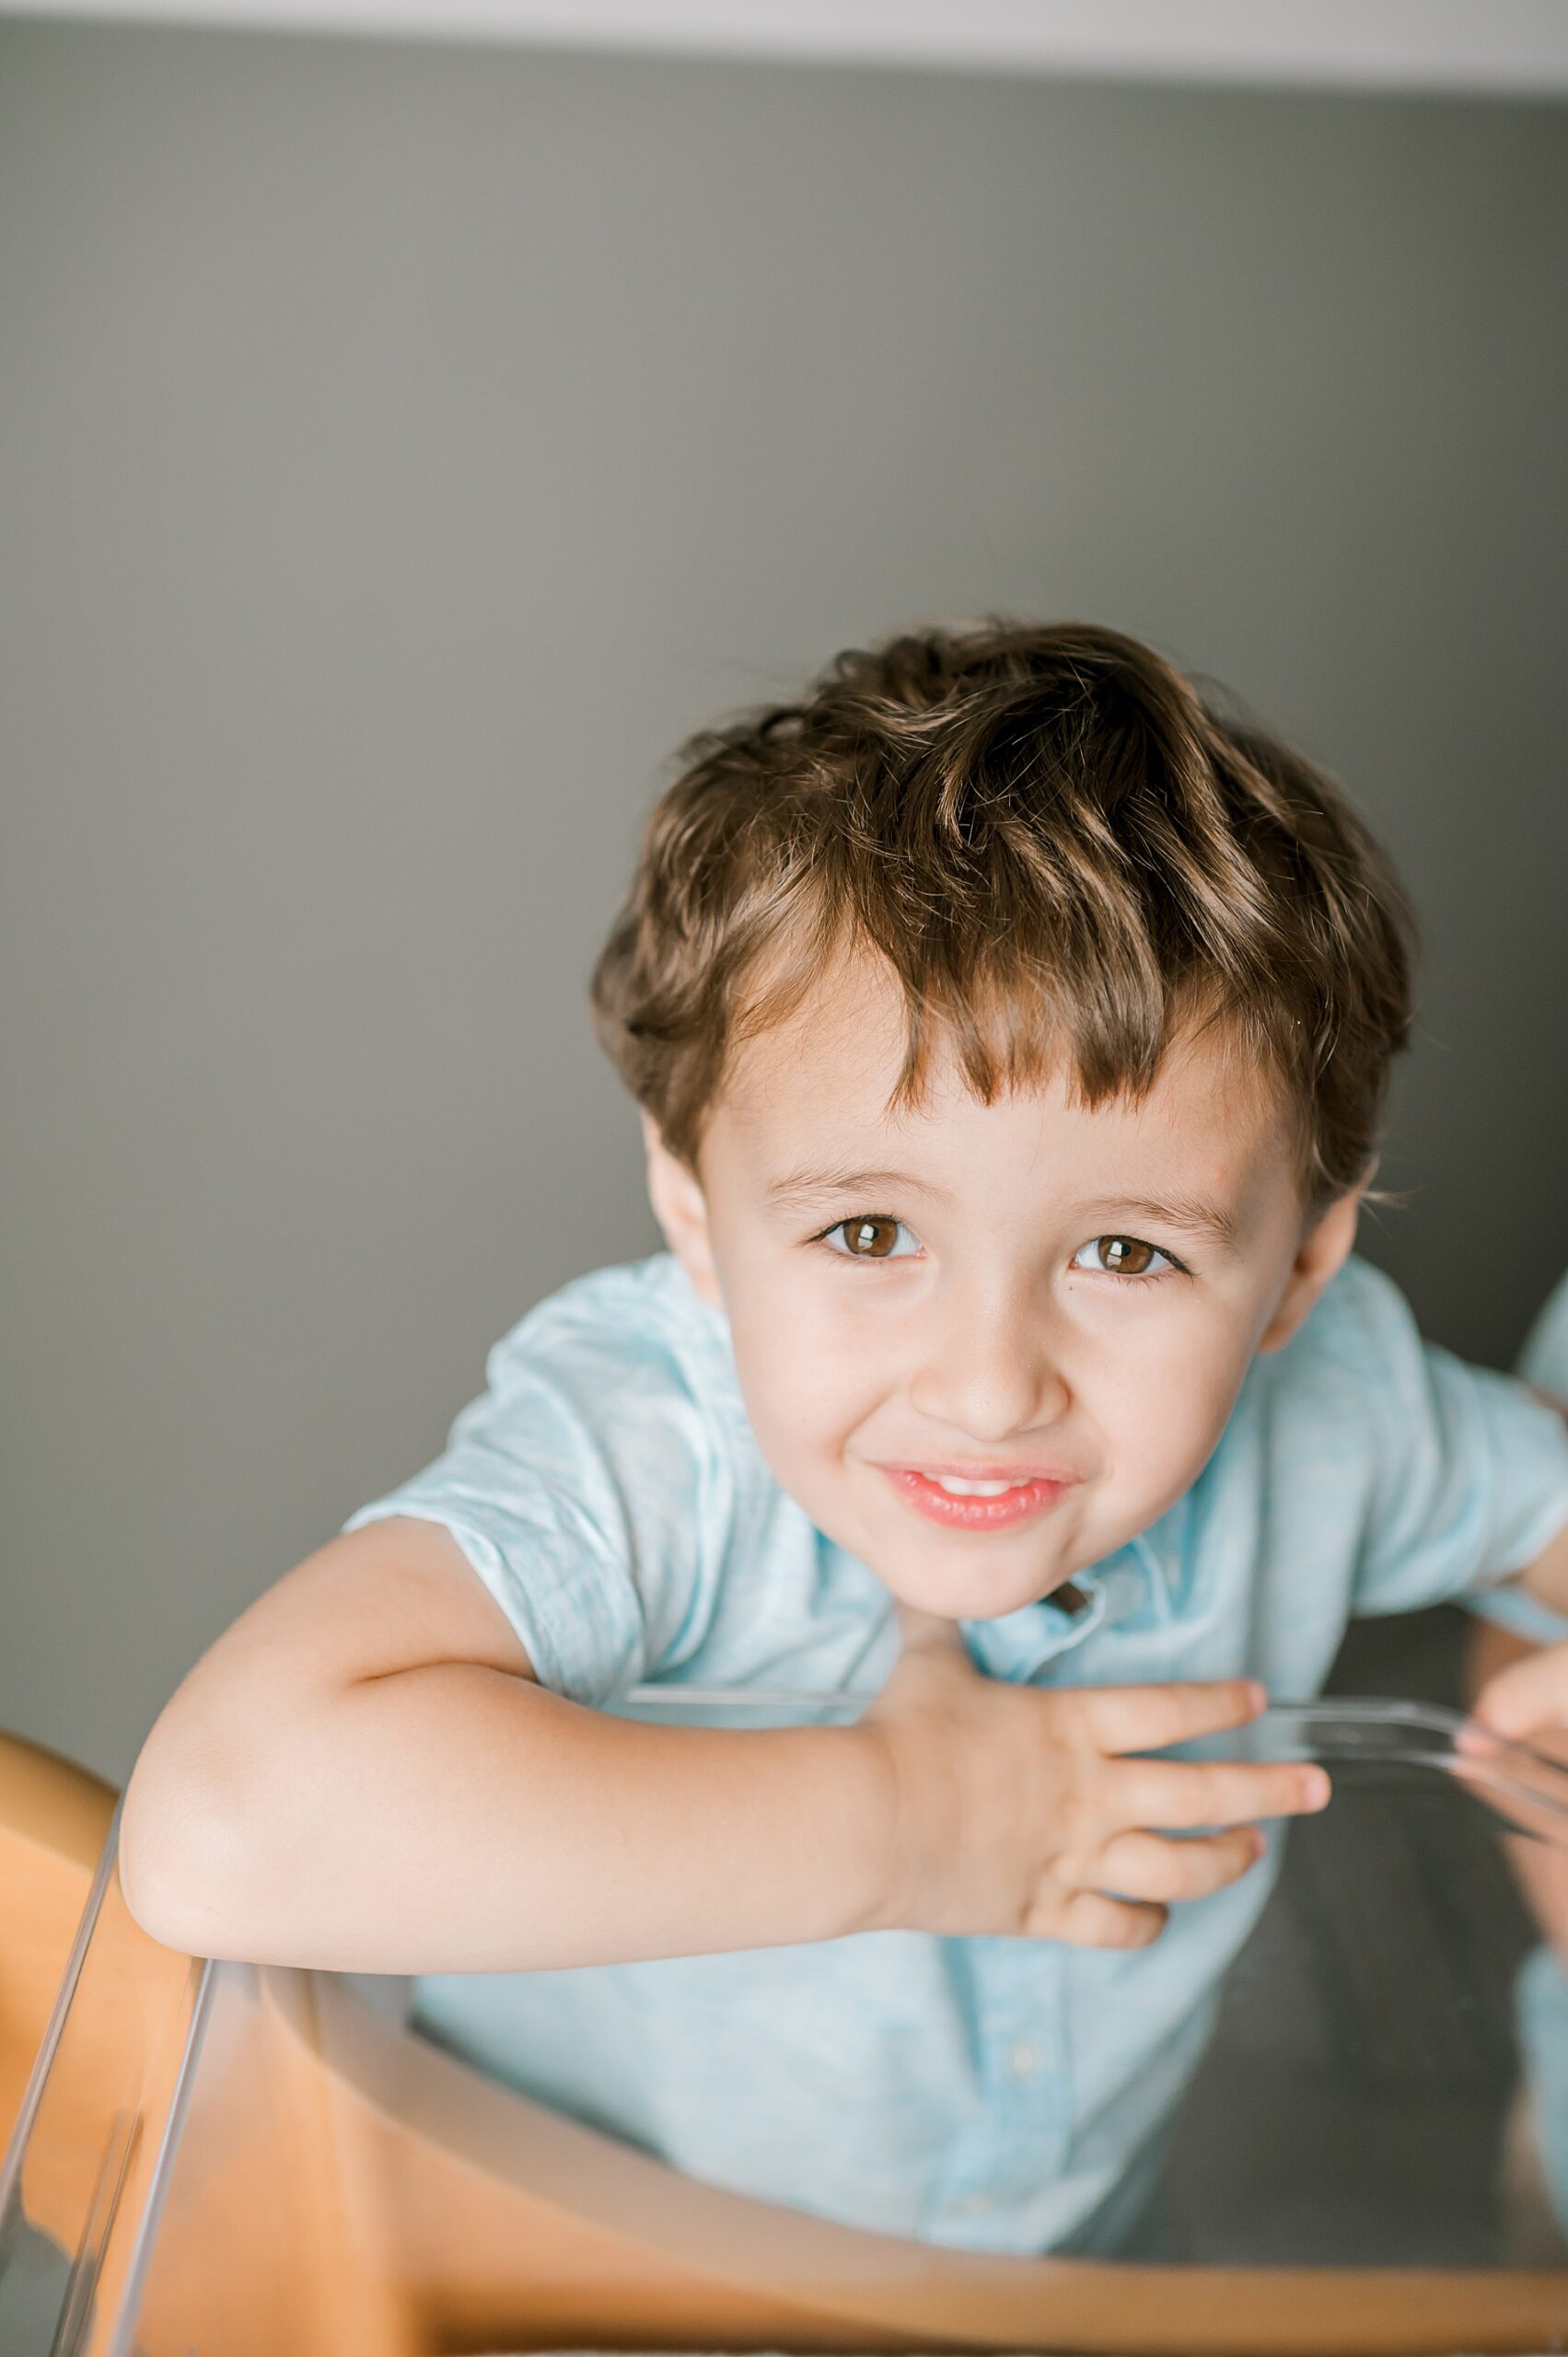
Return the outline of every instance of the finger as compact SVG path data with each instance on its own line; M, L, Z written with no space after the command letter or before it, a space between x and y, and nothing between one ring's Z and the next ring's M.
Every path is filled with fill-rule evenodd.
M1146 1946L1158 1937L1168 1917L1164 1906L1124 1901L1096 1891L1076 1891L1049 1926L1042 1927L1044 1934L1077 1945L1114 1949L1134 1949Z
M1132 1831L1116 1836L1108 1845L1094 1873L1104 1889L1132 1898L1169 1902L1207 1896L1238 1880L1260 1857L1267 1844L1261 1833L1249 1825L1207 1839L1168 1840L1149 1832Z
M1105 1795L1105 1812L1120 1824L1144 1829L1235 1826L1256 1819L1315 1813L1327 1805L1332 1788L1322 1767L1307 1763L1191 1763L1142 1761L1120 1763Z
M1562 1649L1555 1646L1528 1655L1500 1671L1486 1683L1473 1706L1473 1716L1493 1733L1515 1739L1527 1737L1542 1728L1568 1723L1568 1665Z
M1070 1713L1095 1748L1110 1754L1154 1750L1206 1734L1239 1727L1251 1722L1267 1704L1266 1691L1256 1680L1237 1679L1217 1682L1071 1689L1052 1698L1070 1706Z

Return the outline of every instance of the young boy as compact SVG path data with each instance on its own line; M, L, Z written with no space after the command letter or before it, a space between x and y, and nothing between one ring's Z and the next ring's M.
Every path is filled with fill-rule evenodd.
M196 1952L418 1975L424 2025L484 2068L706 2178L870 2226L1000 2251L1123 2247L1229 1962L1259 1913L1278 1852L1256 1825L1323 1805L1328 1781L1312 1766L1144 1757L1318 1690L1352 1613L1400 1611L1520 1577L1550 1606L1568 1604L1568 1434L1522 1387L1423 1345L1394 1285L1350 1255L1389 1067L1409 1027L1405 918L1384 859L1332 785L1256 728L1222 715L1148 648L1104 629L994 626L920 633L837 660L805 699L698 738L650 821L636 877L594 979L598 1032L642 1109L652 1199L670 1251L568 1284L503 1340L444 1457L279 1583L199 1663L154 1728L125 1799L122 1864L129 1903L157 1936ZM645 1679L873 1697L856 1724L733 1730L631 1724L594 1708Z

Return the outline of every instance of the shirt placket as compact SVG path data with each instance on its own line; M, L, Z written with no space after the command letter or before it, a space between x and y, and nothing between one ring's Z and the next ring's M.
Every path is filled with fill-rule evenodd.
M1011 2245L1010 2221L1061 2174L1072 2142L1072 2103L1065 2023L1065 1958L1057 1943L988 1939L969 1944L975 1952L976 2062L981 2103L974 2122L956 2142L936 2202L935 2224L961 2224L966 2240L984 2242L988 2223L994 2222L999 2247Z
M1074 2137L1074 2085L1069 2065L1067 2011L1068 1953L1059 1943L1025 1939L972 1941L976 2068L981 2101L973 2123L956 2141L934 2208L933 2227L958 2226L966 2243L1016 2248L1020 2212L1030 2212L1067 2170ZM1169 1573L1161 1551L1144 1538L1078 1579L1086 1602L1071 1618L1048 1606L1017 1616L1014 1627L977 1623L973 1649L990 1674L1022 1682L1048 1678L1092 1635L1142 1612L1167 1620L1172 1609Z

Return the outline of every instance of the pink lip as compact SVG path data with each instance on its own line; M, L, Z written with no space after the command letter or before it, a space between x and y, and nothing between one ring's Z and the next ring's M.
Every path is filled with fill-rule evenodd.
M947 1527L976 1530L1010 1527L1043 1513L1059 1499L1074 1477L1058 1474L1023 1475L1016 1469L977 1467L942 1464L925 1469L881 1467L905 1503L927 1518ZM1013 1480L1016 1487L993 1497L956 1496L941 1489L930 1476L938 1472L967 1480Z

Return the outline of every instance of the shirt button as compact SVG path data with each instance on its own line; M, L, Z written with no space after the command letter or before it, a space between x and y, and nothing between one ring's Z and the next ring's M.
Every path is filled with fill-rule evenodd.
M1021 2040L1012 2047L1007 2056L1007 2067L1012 2075L1020 2079L1031 2076L1040 2068L1040 2055L1037 2047L1030 2041Z

